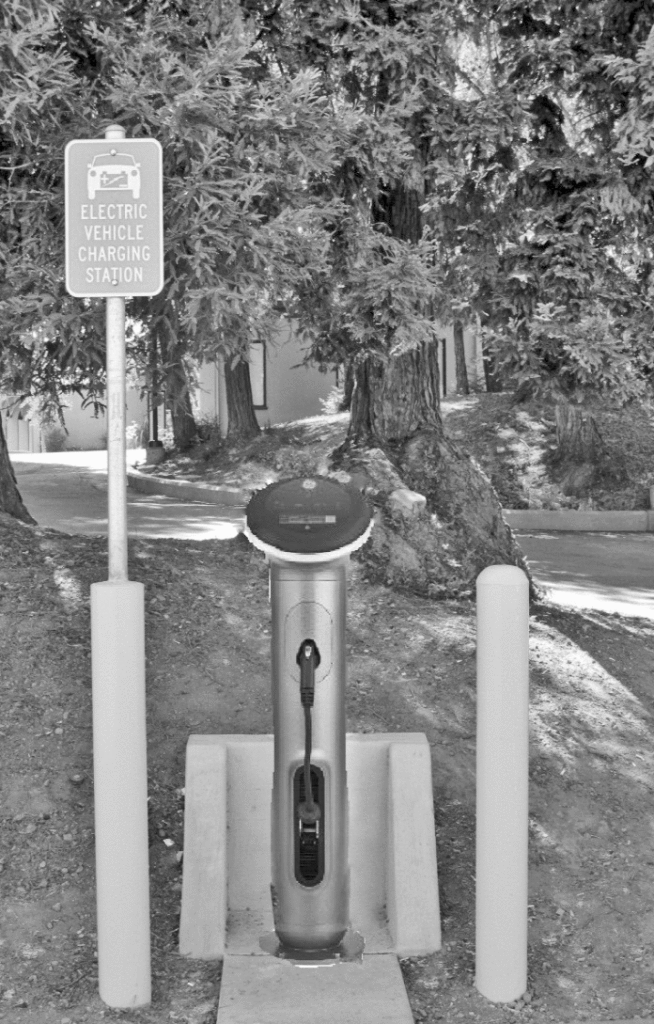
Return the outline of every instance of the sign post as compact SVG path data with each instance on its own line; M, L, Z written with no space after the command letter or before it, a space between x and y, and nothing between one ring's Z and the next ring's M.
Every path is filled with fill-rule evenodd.
M91 585L91 624L95 833L99 995L112 1008L134 1008L151 1002L151 988L145 675L144 584L128 581L127 550L125 408L125 296L157 294L163 288L163 253L161 147L155 139L126 139L123 127L114 124L106 130L104 140L75 140L66 146L66 286L70 294L81 297L106 297L106 348L108 443L108 580Z

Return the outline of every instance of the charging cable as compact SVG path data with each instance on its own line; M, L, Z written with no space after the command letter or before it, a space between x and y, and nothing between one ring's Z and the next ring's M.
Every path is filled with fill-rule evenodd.
M305 801L299 805L298 812L300 819L305 825L314 824L321 818L321 812L320 807L314 803L310 764L311 760L312 736L311 709L314 703L315 683L315 669L320 663L320 656L315 642L311 639L303 641L298 652L297 661L300 667L300 693L305 719L305 752L304 763Z

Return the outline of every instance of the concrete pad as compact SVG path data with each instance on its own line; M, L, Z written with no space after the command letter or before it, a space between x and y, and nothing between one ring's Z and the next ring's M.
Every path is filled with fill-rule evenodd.
M180 925L180 953L201 958L222 958L224 953L225 925L227 913L227 777L226 773L227 745L208 745L195 743L193 754L194 767L190 794L186 789L185 810L185 836L195 838L184 851L184 898L182 902Z
M228 954L224 958L217 1024L308 1024L413 1024L413 1018L397 958L392 954L364 955L362 963L344 963L329 967L301 968L271 956L265 958Z
M180 923L180 955L206 959L221 958L227 954L269 957L259 946L259 938L274 929L270 891L271 873L270 825L273 760L273 735L190 736L187 747L182 907ZM365 937L365 954L425 955L440 949L441 940L430 750L423 733L347 734L346 743L349 807L349 860L351 876L350 915L352 928Z
M407 742L390 741L388 745L389 766L388 789L388 826L387 911L395 952L400 956L419 956L440 949L441 939L436 847L432 791L430 749L425 736L423 743L417 742L419 734L407 734Z

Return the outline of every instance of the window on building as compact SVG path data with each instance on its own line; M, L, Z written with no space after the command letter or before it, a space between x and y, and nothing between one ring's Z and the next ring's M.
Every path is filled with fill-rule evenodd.
M253 403L255 409L267 409L266 378L266 350L264 342L255 342L250 345L249 354L249 367L251 387L252 391Z

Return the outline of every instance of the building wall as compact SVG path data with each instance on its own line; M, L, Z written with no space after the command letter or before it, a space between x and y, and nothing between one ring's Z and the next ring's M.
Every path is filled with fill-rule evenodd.
M279 335L275 343L266 345L251 354L250 371L256 416L261 428L319 414L322 410L320 400L325 399L336 385L336 372L322 373L314 366L300 366L304 353L290 326ZM199 415L219 419L225 433L227 426L224 380L219 363L203 363L199 370L198 379L199 388L196 394L196 409Z
M100 412L97 419L94 415L93 406L82 409L82 399L76 394L67 397L64 403L64 419L68 434L65 446L70 449L95 450L106 448L107 434L107 424L106 413ZM132 422L147 425L147 401L139 399L139 392L134 389L126 389L126 424L128 428Z
M281 334L277 344L267 346L266 357L266 407L257 411L257 418L261 426L265 426L288 422L319 414L323 410L319 400L326 399L336 385L336 372L321 373L315 366L298 366L305 354L290 324L288 330Z
M12 400L7 396L0 396L0 414L4 436L10 453L27 452L37 453L43 450L43 442L38 417L31 415L25 406L21 409L12 404Z

